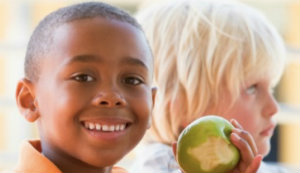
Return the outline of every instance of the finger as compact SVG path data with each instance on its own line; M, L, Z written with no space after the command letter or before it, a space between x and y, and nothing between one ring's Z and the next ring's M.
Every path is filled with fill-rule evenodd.
M231 133L231 134L230 138L233 144L240 150L241 156L242 161L246 164L247 164L251 163L254 157L254 154L250 146L246 140L242 138L236 133Z
M247 131L236 128L232 130L233 133L237 133L240 137L246 140L250 146L254 155L257 155L258 154L258 150L256 144L252 135L248 132Z
M263 155L257 155L253 160L250 166L246 169L245 173L255 173L257 172L259 168L263 157L261 156Z
M237 128L233 129L233 132L235 132L239 134L243 138L247 140L250 146L251 147L254 154L255 155L257 155L258 151L256 144L251 134L248 132L242 129L244 128L239 124L237 120L233 119L231 121L232 125Z
M239 124L237 120L233 119L230 120L230 121L235 128L243 129L243 127Z

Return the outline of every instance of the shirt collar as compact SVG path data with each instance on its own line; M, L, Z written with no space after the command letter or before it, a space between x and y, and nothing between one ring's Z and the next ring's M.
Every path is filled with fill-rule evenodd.
M22 142L21 147L21 151L19 157L18 163L15 169L16 172L29 173L38 172L57 173L62 173L52 162L41 153L42 149L41 148L41 144L40 140L28 140L30 141L26 141Z

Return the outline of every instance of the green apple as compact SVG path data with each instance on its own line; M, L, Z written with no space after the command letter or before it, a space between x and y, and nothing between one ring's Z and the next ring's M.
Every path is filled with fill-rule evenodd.
M187 173L227 173L235 167L239 161L240 157L239 150L232 144L230 140L230 136L231 132L234 127L230 122L223 118L219 116L212 115L208 115L200 118L194 121L185 128L180 135L177 143L177 147L176 154L177 160L181 168Z

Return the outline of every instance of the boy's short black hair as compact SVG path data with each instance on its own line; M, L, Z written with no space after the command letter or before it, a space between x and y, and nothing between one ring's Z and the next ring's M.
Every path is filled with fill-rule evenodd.
M55 11L46 16L38 25L31 36L30 40L28 44L25 59L25 65L24 63L25 71L25 77L30 80L34 81L38 80L39 74L39 64L41 56L45 55L51 46L52 38L52 33L55 28L62 24L76 20L84 19L89 18L100 17L111 20L116 20L128 23L132 25L141 30L142 29L135 19L126 12L118 8L105 3L99 2L84 2L86 3L81 3L62 8Z

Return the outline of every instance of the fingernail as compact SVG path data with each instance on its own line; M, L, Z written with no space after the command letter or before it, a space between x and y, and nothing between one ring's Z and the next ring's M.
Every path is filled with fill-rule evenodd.
M233 137L237 140L240 140L240 138L236 133L232 133Z
M237 133L241 133L242 131L242 130L238 128L234 128L233 131Z
M263 158L264 157L260 154L258 154L257 156L261 161Z
M237 120L235 119L231 119L232 123L237 124L238 124Z

